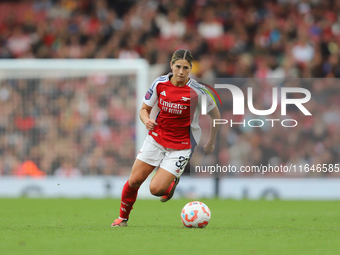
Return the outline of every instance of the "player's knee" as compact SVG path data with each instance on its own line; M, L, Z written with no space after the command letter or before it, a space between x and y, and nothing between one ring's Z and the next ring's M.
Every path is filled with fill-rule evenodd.
M129 181L129 186L132 188L139 188L143 182L143 181L136 178L131 178L130 176Z
M163 195L165 191L164 189L152 184L151 182L150 187L150 193L155 196L159 196Z

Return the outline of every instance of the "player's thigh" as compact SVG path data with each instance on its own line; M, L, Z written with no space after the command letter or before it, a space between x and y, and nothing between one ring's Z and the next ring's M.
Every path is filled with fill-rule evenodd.
M153 166L138 159L136 159L133 165L131 173L129 179L129 183L130 187L134 188L138 188L145 180L155 168L155 166Z
M156 173L154 177L152 179L150 183L150 190L151 194L158 196L160 196L164 194L164 193L176 177L175 175L166 170L162 168L159 168Z
M150 192L154 195L162 195L170 185L173 180L177 177L180 177L184 170L190 158L192 151L191 149L179 150L173 150L169 149L165 154L164 158L160 164L160 167L156 174L151 181L150 186Z
M145 140L138 154L134 164L132 168L131 174L129 179L129 183L130 187L135 188L139 187L145 180L152 171L158 166L159 166L165 155L165 151L164 147L155 142L155 141L152 137L148 135Z

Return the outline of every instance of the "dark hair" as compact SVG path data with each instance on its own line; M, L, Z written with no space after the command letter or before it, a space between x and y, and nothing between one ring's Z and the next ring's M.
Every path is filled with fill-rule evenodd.
M180 50L175 51L172 56L171 61L172 64L174 64L176 60L184 59L188 61L191 67L192 67L193 61L194 60L190 51L188 50L182 49L178 49Z

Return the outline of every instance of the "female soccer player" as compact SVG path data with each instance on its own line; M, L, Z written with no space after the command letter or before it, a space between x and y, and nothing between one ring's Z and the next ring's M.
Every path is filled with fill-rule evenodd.
M111 227L122 226L127 226L130 212L137 197L137 193L140 186L154 169L159 168L152 179L150 185L150 193L156 196L160 196L160 201L165 202L171 199L182 174L194 150L195 146L199 143L201 132L198 122L202 95L206 95L207 99L207 112L212 119L220 119L220 113L213 100L205 91L205 87L193 79L188 77L192 68L193 58L189 50L180 49L174 52L170 64L172 72L156 79L146 94L140 112L140 118L149 131L142 147L133 165L129 179L125 184L122 191L120 213L120 217L112 223ZM209 154L213 152L216 135L219 127L211 125L209 140L204 147L204 153ZM150 113L152 108L156 102L160 110L157 115L156 119L150 119Z

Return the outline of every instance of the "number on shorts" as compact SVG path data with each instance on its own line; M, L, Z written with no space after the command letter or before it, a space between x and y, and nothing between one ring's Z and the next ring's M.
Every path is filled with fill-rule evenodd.
M180 156L178 162L176 162L176 166L182 170L183 170L183 168L187 163L189 159L190 158L186 158L182 156Z

